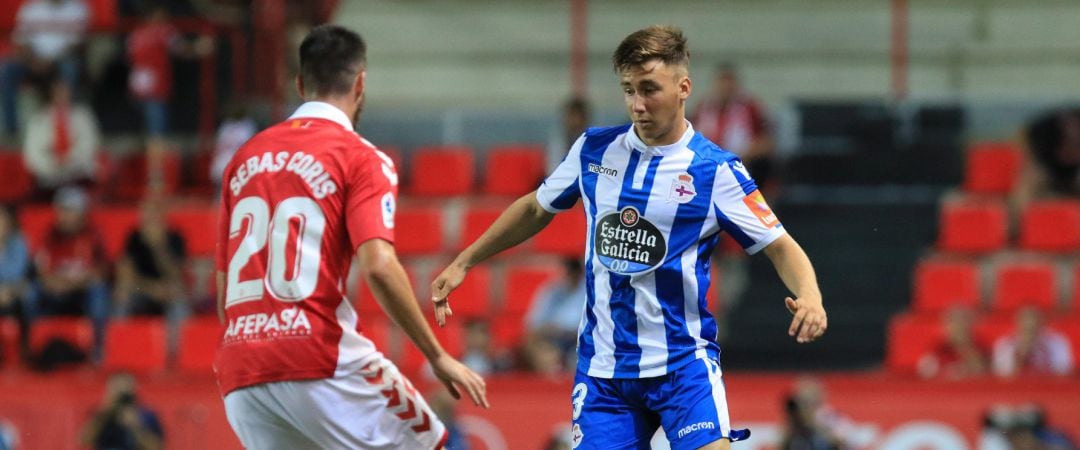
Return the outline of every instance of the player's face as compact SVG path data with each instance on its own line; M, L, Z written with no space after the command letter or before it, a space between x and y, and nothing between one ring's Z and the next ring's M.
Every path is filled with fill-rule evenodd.
M691 83L684 67L670 66L659 60L652 60L632 69L620 71L620 80L626 106L638 136L648 145L666 145L678 141L685 129L685 103L691 91Z

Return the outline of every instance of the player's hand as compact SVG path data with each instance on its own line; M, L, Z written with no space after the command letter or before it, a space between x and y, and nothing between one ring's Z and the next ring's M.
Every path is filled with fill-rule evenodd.
M475 405L489 408L490 406L486 397L486 384L482 377L464 365L448 355L444 355L430 362L435 375L448 389L451 395L456 399L460 399L459 386L467 392Z
M466 270L461 266L452 263L438 275L432 283L431 289L436 321L439 326L445 326L447 318L452 317L453 314L449 304L449 294L462 283L466 274Z
M785 306L794 316L789 329L789 336L795 337L798 343L809 343L823 335L827 328L827 317L821 299L800 298L796 300L788 296L785 300Z

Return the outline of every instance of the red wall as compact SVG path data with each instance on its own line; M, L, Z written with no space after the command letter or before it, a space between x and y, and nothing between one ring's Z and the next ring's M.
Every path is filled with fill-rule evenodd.
M987 380L956 382L929 382L880 374L822 375L830 403L854 421L859 439L867 448L912 449L958 448L934 443L956 438L966 442L967 448L976 448L981 413L991 405L1036 402L1046 406L1052 424L1066 429L1075 438L1080 438L1080 379L1009 381ZM81 448L77 445L78 430L102 395L104 376L93 372L79 372L45 377L9 372L0 374L0 419L9 421L19 432L24 450ZM515 449L528 450L540 448L551 432L569 419L569 383L522 378L490 379L491 410L485 411L463 404L458 413L461 426L472 431L473 450ZM210 377L163 375L141 379L140 397L159 412L166 428L168 449L240 448L227 424L215 384ZM772 448L779 436L780 401L792 384L794 376L732 373L725 376L734 426L749 426L755 435L747 442L737 444L741 450Z

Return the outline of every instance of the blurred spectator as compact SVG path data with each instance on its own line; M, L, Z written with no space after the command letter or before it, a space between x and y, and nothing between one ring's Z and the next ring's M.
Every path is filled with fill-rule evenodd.
M1037 405L1029 404L1015 408L1003 405L997 405L986 412L984 416L984 426L981 447L987 450L1007 449L1012 450L1074 450L1078 447L1067 435L1060 431L1048 426L1045 411Z
M786 450L844 449L855 448L845 440L855 435L853 422L826 403L824 387L817 380L809 378L802 378L796 382L795 389L785 400L786 427L780 448Z
M171 56L178 56L192 58L208 55L214 51L214 41L205 35L189 42L171 23L166 3L151 4L142 22L132 31L128 38L127 51L130 64L129 87L132 95L139 103L143 112L144 124L147 135L148 165L149 178L152 190L160 188L162 183L163 161L166 144L163 140L169 126L168 106L173 89Z
M479 374L485 376L493 373L506 371L512 367L512 360L504 350L496 349L494 345L488 322L482 319L469 319L465 325L465 346L464 353L461 359L462 363Z
M15 427L9 422L1 418L0 419L0 450L17 450L19 447L18 433Z
M19 336L19 346L20 356L25 359L28 355L28 328L26 324L23 304L27 294L30 271L30 258L28 249L25 239L18 229L18 224L14 212L9 207L0 205L0 316L13 316L20 325Z
M527 371L553 379L561 379L566 367L572 367L571 363L567 361L567 353L558 347L553 340L539 336L534 336L527 339L522 350Z
M945 314L943 326L945 334L944 341L940 342L932 351L922 356L918 364L918 374L924 378L933 378L960 379L983 375L989 371L989 348L976 340L973 330L974 318L974 313L971 309L962 307L954 307Z
M994 343L993 358L993 370L996 375L1006 377L1029 374L1069 375L1073 368L1073 354L1068 339L1061 334L1045 326L1043 315L1038 309L1029 307L1018 311L1016 317L1016 328L1012 334L1000 338Z
M216 187L220 187L225 167L239 148L259 131L258 126L254 119L250 117L244 104L236 99L226 104L225 117L218 129L212 162L209 175Z
M773 173L774 143L764 110L757 101L741 88L736 67L729 63L722 63L717 66L711 92L697 107L691 116L691 121L696 130L720 147L737 155L742 159L748 170L763 189L767 187Z
M562 277L546 285L539 290L532 302L525 318L528 338L543 338L552 340L561 352L569 352L575 349L578 328L582 312L587 299L584 273L581 260L575 257L566 257L561 260L563 272Z
M166 316L169 324L170 344L177 342L179 326L189 312L183 277L186 263L186 247L184 239L178 232L167 227L163 202L156 198L149 198L142 203L139 227L129 234L126 241L124 253L116 267L115 309L119 316L141 315Z
M111 376L107 382L103 402L91 419L82 429L82 444L94 449L125 450L153 450L162 448L164 435L161 424L155 412L139 403L136 393L136 385L134 377L126 373L119 373Z
M1014 206L1021 207L1031 200L1051 196L1080 196L1080 109L1065 109L1052 111L1037 118L1026 128L1026 162L1017 187L1011 195Z
M432 410L444 424L446 428L448 436L444 446L445 450L468 450L469 446L468 442L464 434L456 422L456 417L455 406L456 402L447 390L440 387L440 388L425 395Z
M584 133L591 121L591 107L587 100L581 97L571 97L562 105L561 127L557 132L553 132L548 144L547 153L547 166L549 170L553 170L563 158L577 139Z
M47 201L59 187L74 184L93 185L96 169L96 158L100 140L100 133L93 112L86 106L73 103L70 86L55 77L47 76L39 85L41 97L47 102L47 106L38 111L27 126L23 149L24 160L35 181L36 199Z
M550 436L543 448L543 450L571 450L573 447L573 432L569 431L557 430Z
M54 202L56 209L56 224L47 235L35 257L38 278L26 303L27 313L32 328L34 319L41 316L62 315L87 315L93 321L95 342L92 356L95 361L100 361L105 325L109 312L109 302L108 289L104 280L106 268L105 252L99 234L88 224L87 215L89 200L82 188L66 187L58 191Z
M78 51L83 43L90 17L89 10L82 0L29 0L22 5L16 16L15 30L12 35L15 46L13 56L0 64L0 93L5 130L10 137L16 135L18 122L16 115L18 91L21 83L28 73L41 74L55 67L69 89L74 89L77 84L79 73Z

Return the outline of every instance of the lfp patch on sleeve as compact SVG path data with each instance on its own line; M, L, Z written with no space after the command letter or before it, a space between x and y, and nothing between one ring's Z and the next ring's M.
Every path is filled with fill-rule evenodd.
M765 227L771 228L779 223L778 219L766 202L759 190L755 190L742 199L746 205Z

